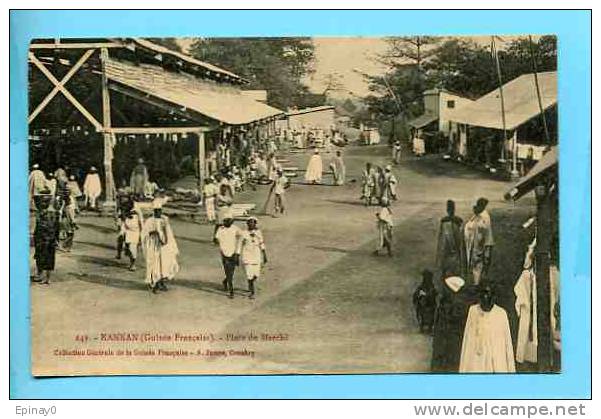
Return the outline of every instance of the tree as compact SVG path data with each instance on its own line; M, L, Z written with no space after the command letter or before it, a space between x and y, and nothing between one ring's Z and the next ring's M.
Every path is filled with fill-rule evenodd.
M446 38L405 37L401 38L388 38L389 47L386 53L378 57L378 61L387 65L386 74L374 76L365 75L372 93L364 101L371 113L378 119L393 121L396 115L400 115L401 122L404 116L417 116L423 112L422 97L424 90L431 88L445 89L467 97L477 98L499 87L499 80L490 46L464 38ZM515 38L509 41L497 38L500 45L498 53L501 70L501 80L505 83L523 74L533 72L532 51L534 54L538 71L554 71L557 67L556 40L555 36L542 36L531 44L528 37Z
M357 105L349 98L348 98L342 103L341 107L345 110L344 111L350 114L352 114L357 111Z
M431 85L449 90L470 97L477 98L499 87L499 81L490 46L478 44L470 40L455 38L446 41L432 51L432 58L424 65L428 81ZM497 37L498 53L503 84L524 74L533 72L531 48L529 37L519 37L508 42ZM544 36L537 41L533 41L532 50L535 56L538 71L555 71L557 67L556 50L556 38L552 36Z
M274 106L283 109L294 106L300 107L320 105L324 103L325 99L323 95L312 94L302 82L303 78L312 72L312 65L314 61L314 46L311 39L306 37L295 38L199 38L194 41L190 49L190 54L199 59L225 68L245 78L250 81L248 89L262 89L267 90L268 102Z
M369 84L369 90L374 93L365 98L365 102L376 118L383 118L387 119L394 118L400 115L402 119L419 114L423 111L423 91L430 87L424 71L424 66L432 57L441 38L425 36L416 36L412 37L386 37L387 47L386 52L377 56L375 59L389 68L384 75L364 75Z
M495 65L490 50L486 47L469 40L458 38L452 38L444 42L433 50L431 60L426 64L425 69L429 84L435 87L442 88L469 97L476 98L498 87L498 80Z
M378 56L379 61L390 67L406 67L408 66L415 67L420 71L424 62L426 62L433 53L433 48L440 40L440 38L428 36L416 36L412 37L389 37L385 39L388 44L387 52Z
M338 92L344 90L344 85L342 81L343 77L341 74L335 72L331 73L325 75L322 80L324 87L323 93L321 94L327 98L328 94L332 92Z

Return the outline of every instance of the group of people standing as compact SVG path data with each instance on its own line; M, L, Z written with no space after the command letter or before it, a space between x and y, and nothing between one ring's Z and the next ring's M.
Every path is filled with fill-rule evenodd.
M40 164L34 163L28 179L28 192L30 215L29 220L31 265L30 269L32 281L49 285L51 272L54 271L56 250L70 252L73 245L75 232L78 228L76 216L79 211L79 200L83 195L86 208L97 209L97 199L101 192L100 181L96 169L92 166L85 179L83 194L74 175L68 176L65 168L59 167L56 171L45 173L40 168Z
M392 165L387 165L383 168L367 162L365 168L362 173L362 192L360 198L367 207L373 204L380 205L397 200L397 194L396 190L398 181L392 170Z
M455 201L447 200L447 214L440 221L436 254L436 271L440 280L440 287L434 285L434 273L426 268L422 273L422 281L413 294L413 301L421 332L433 333L433 349L431 367L433 372L515 372L514 353L507 312L496 304L496 294L488 275L494 244L490 214L487 210L488 199L479 197L472 209L473 213L465 223L455 212Z
M307 165L304 178L306 183L311 184L321 184L323 176L323 162L319 148L315 148L313 154L310 158ZM329 166L333 179L333 185L338 186L344 185L346 180L346 167L343 159L341 150L336 150L334 157L330 161Z

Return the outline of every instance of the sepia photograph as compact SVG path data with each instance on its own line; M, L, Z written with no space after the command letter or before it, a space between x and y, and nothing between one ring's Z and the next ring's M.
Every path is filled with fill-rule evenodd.
M557 36L529 35L337 37L34 38L29 45L27 99L31 370L35 377L111 375L201 375L558 373L562 372L559 235Z

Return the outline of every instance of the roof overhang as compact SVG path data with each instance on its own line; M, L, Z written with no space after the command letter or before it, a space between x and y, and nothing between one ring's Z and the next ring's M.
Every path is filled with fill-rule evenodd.
M146 101L153 101L158 107L162 104L169 104L178 112L182 112L194 119L194 114L228 125L244 125L275 118L283 113L283 111L249 98L242 94L240 89L200 80L190 75L166 71L159 67L150 65L134 65L124 62L111 59L106 62L106 74L112 89L122 92Z
M505 195L505 199L510 200L517 200L534 189L538 183L551 174L558 167L558 162L557 145L549 149L528 173L513 186Z

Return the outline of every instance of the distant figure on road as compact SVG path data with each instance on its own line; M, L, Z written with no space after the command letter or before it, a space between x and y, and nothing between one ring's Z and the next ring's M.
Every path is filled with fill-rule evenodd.
M97 170L93 165L86 176L83 187L83 192L85 197L85 201L84 206L90 208L97 209L97 199L100 195L102 191L100 180Z
M437 243L436 260L437 267L440 273L451 272L458 275L463 275L465 268L465 248L463 242L462 226L463 222L461 218L455 216L455 202L451 200L447 200L447 215L441 219Z
M132 204L124 215L122 223L124 249L126 254L130 260L129 270L133 271L137 270L135 264L137 259L138 247L141 243L141 235L144 223L143 216L140 210L135 209L132 202Z
M402 148L401 143L398 139L393 143L392 150L392 159L395 165L396 165L400 164Z
M267 256L262 232L257 227L258 220L254 217L250 217L247 221L247 230L242 232L238 244L237 252L240 256L242 261L248 282L249 298L254 299L255 295L255 281L259 279L262 265L267 263Z
M490 216L485 209L488 203L487 198L479 198L473 208L474 215L465 223L464 230L464 236L466 257L467 271L471 278L474 285L479 285L483 277L486 277L491 260L492 248L494 245Z
M364 201L366 206L371 205L373 198L375 194L375 170L372 168L371 163L367 162L365 168L362 173L362 194L360 199Z
M346 173L346 169L345 164L342 157L341 151L337 150L335 156L330 164L330 168L333 173L334 184L339 186L344 185L345 181Z
M320 184L322 179L323 166L322 159L319 153L319 149L315 149L313 154L309 160L305 174L305 181L311 184Z
M274 194L274 217L280 214L284 214L286 209L285 204L285 195L286 189L290 187L290 183L287 177L285 176L281 167L277 167L277 173L276 178L272 186L272 190Z
M422 137L422 131L420 130L416 130L412 142L413 140L413 151L416 156L419 157L423 156L425 153L425 142L423 138Z
M224 290L228 293L228 298L234 298L233 284L233 280L235 269L239 264L239 254L237 253L239 245L239 241L242 235L242 230L233 224L234 221L230 210L228 214L223 214L227 217L223 219L223 225L219 226L215 235L215 240L219 245L225 276L223 283Z
M216 212L215 208L216 204L216 198L218 194L218 187L216 186L213 178L209 177L203 187L203 198L206 212L207 220L210 224L215 223L216 217Z
M383 197L387 198L389 202L392 200L397 200L397 194L396 189L398 181L395 176L392 172L392 167L389 165L387 165L384 171L382 180L383 186Z
M134 195L135 199L144 199L147 186L146 186L149 180L149 176L147 168L144 163L144 159L138 158L138 163L133 169L130 176L130 186Z
M436 308L437 291L433 283L433 273L425 268L422 272L422 281L413 294L413 303L416 313L420 330L420 333L432 333Z
M389 202L387 198L382 198L380 208L376 214L379 237L378 248L374 251L374 255L379 255L379 250L386 248L388 256L392 256L392 235L393 225L392 214L389 207Z
M167 291L165 280L173 280L179 269L177 258L179 252L177 244L170 225L168 217L162 215L162 209L160 204L156 200L153 204L153 216L148 218L144 223L142 231L142 240L146 262L146 282L153 293L159 291Z

